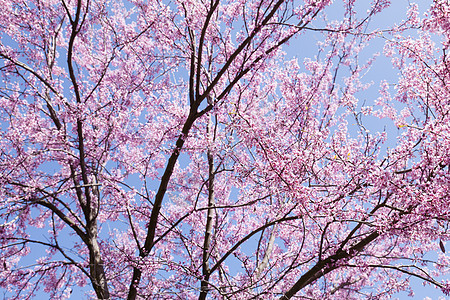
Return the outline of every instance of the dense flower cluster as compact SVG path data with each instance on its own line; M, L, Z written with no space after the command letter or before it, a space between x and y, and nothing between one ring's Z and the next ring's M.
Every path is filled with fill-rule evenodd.
M390 9L390 1L321 0L175 1L135 0L124 1L84 0L0 0L0 259L0 285L6 298L21 299L48 293L51 299L65 299L81 291L100 299L289 299L295 296L323 299L389 298L402 290L413 294L409 280L415 277L449 295L449 284L438 279L450 269L446 240L450 240L450 60L448 55L450 36L450 2L437 0L429 7L411 3L405 10L406 19L385 28L373 28L372 21ZM380 80L370 78L380 62L387 74ZM382 55L374 50L383 41ZM387 70L394 67L395 79ZM428 255L437 253L433 262Z

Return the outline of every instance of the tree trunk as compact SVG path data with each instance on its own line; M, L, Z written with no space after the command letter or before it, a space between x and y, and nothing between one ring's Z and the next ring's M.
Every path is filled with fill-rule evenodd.
M90 265L89 263L90 271L90 278L94 289L98 299L109 299L110 297L107 280L104 268L103 260L102 260L99 246L97 240L97 227L95 223L89 227L89 243L88 247L89 249L89 253Z

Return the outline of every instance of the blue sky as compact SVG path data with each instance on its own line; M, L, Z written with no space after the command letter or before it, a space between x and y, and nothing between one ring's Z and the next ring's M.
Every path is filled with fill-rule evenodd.
M367 80L375 81L373 87L359 96L361 100L373 101L377 94L380 80L385 79L389 81L395 81L397 77L397 71L386 66L390 61L380 56L368 75ZM378 16L376 16L371 24L373 28L387 28L395 22L398 22L405 17L405 9L409 4L410 1L404 0L393 0L392 6ZM314 56L316 53L316 47L313 41L320 41L320 35L316 34L308 33L308 37L311 42L305 46L305 37L294 40L285 50L288 57L296 57L300 58ZM423 287L421 280L412 280L416 296L412 299L422 299L428 296L433 299L437 299L443 295L441 291L429 286ZM398 130L393 124L388 121L384 123L377 120L373 120L367 124L372 130L382 130L385 126L388 131L394 134L398 134ZM365 51L369 58L369 53L378 52L382 51L384 40L380 38L378 42L368 47ZM72 299L80 299L84 298L82 291L86 289L76 288L72 295ZM327 9L329 13L330 19L334 16L338 16L339 9L334 6ZM429 5L431 1L423 1L418 1L420 9L423 9ZM410 299L405 293L399 293L397 297L401 299ZM37 299L46 299L45 294L39 293ZM363 0L358 2L364 3Z

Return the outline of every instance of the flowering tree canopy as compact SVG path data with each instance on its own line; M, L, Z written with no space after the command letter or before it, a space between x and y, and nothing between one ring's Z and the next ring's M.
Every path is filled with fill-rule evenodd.
M45 291L53 299L69 298L72 290L82 290L99 299L288 299L295 297L310 299L388 298L399 291L412 292L409 280L415 277L449 295L450 282L442 279L450 267L450 257L445 254L445 241L450 240L450 1L436 0L424 7L406 3L404 19L383 28L371 24L388 9L391 1L319 0L123 0L0 0L0 285L6 298L30 298ZM372 68L382 60L387 76L381 81L370 78ZM381 41L385 45L380 54L373 51ZM288 54L295 47L297 59ZM316 54L301 57L316 48Z

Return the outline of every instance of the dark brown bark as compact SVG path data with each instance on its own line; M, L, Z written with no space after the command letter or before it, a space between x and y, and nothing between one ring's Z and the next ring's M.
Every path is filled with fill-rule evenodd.
M90 279L92 283L93 287L98 299L109 299L110 295L106 276L104 268L103 260L102 260L99 246L97 242L97 230L96 226L92 226L90 233L88 248L89 248L90 270Z
M339 249L336 253L323 260L317 262L312 268L299 278L295 284L286 292L278 300L285 300L290 299L303 288L312 283L323 276L336 269L340 267L340 261L351 258L364 249L364 247L375 240L380 234L377 232L373 232L366 237L347 251Z
M214 186L214 179L215 175L214 164L214 159L213 155L209 149L207 155L209 168L208 173L209 173L208 184L208 206L206 223L205 230L205 235L203 247L202 264L202 274L203 278L201 281L201 291L199 296L199 300L205 300L209 291L209 283L208 283L210 275L209 263L210 253L211 249L210 249L212 237L212 232L214 215L215 211ZM211 120L210 120L208 125L208 134L212 136L212 131Z
M168 184L173 173L174 168L184 144L185 140L197 117L196 110L197 112L197 106L192 108L188 117L183 127L182 132L176 142L175 147L169 159L164 173L161 179L160 185L158 189L150 218L149 224L147 228L147 234L144 245L140 250L139 257L144 258L149 255L153 245L157 224L158 218L161 208L163 199L166 192ZM137 298L137 287L141 279L142 273L138 267L133 267L133 273L132 280L130 284L127 300L136 299Z

